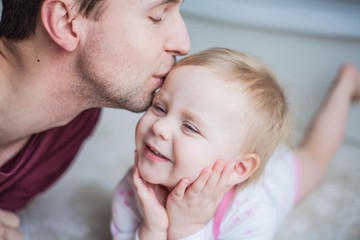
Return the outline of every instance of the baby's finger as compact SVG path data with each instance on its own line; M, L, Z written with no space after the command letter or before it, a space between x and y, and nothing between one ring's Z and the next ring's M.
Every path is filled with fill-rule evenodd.
M144 185L145 186L143 181L142 178L141 178L137 167L135 167L133 175L133 180L134 184L138 191L138 192L143 189Z
M133 177L134 181L136 180L137 182L139 178L140 180L140 177L139 172L137 167L135 167L133 173Z
M134 169L133 178L133 182L135 186L137 194L142 203L144 201L150 197L151 197L151 191L153 191L148 188L148 183L141 178L138 168L136 168Z
M205 195L213 194L213 192L215 188L219 181L220 177L221 174L225 165L225 164L223 161L219 160L214 165L213 170L212 168L212 173L206 183L202 192Z
M217 185L217 191L219 191L219 193L224 193L228 191L228 190L232 187L228 185L229 177L233 172L235 168L234 167L235 163L236 162L232 161L228 163L227 163L223 169L220 175L220 178Z
M212 173L212 171L210 168L206 168L201 172L199 176L188 188L186 192L187 197L192 198L196 198L202 191L205 185Z
M187 179L182 179L176 186L171 193L171 197L176 201L179 201L184 197L186 189L189 185L190 181Z

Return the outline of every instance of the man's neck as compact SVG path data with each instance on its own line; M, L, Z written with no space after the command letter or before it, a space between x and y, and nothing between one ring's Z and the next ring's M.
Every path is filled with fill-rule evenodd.
M2 145L0 145L0 167L2 166L19 152L27 143L30 139L32 137L28 136L30 137L25 137L21 139Z
M63 87L69 87L71 82L74 82L70 75L66 75L67 71L63 71L61 63L65 65L65 61L54 62L44 54L36 57L37 50L36 45L30 42L10 43L0 38L0 134L0 146L5 146L21 139L28 138L34 134L55 127L65 125L79 114L79 113L87 108L79 99L74 99L74 95ZM61 83L55 79L61 74ZM63 82L69 80L69 84Z

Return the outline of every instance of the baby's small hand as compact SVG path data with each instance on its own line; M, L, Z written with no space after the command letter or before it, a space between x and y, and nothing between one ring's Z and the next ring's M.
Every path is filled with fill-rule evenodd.
M202 171L197 179L191 184L190 184L188 179L182 179L169 195L167 200L166 207L170 223L168 234L170 239L185 237L200 230L214 215L218 205L227 191L229 191L232 186L229 185L229 177L234 170L234 164L233 162L226 164L222 161L217 161L214 165L212 169L207 168Z
M137 168L134 169L133 179L142 208L144 217L143 225L150 229L155 229L159 230L166 231L168 227L168 217L164 206L167 196L167 191L163 187L149 183L142 179Z
M136 149L134 153L134 158L133 181L137 191L136 190L142 208L143 216L143 220L141 225L139 229L139 239L167 239L167 231L169 224L167 213L165 207L165 203L168 196L167 190L160 186L145 181L141 176L137 167L138 157Z

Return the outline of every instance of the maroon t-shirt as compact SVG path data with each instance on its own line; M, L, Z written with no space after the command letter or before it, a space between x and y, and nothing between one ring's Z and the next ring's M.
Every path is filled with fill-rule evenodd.
M5 209L13 211L17 210L23 207L37 194L45 190L61 176L75 157L85 139L91 134L99 118L100 113L100 109L91 109L83 112L65 126L54 128L32 136L28 142L19 153L10 160L0 167L0 209Z

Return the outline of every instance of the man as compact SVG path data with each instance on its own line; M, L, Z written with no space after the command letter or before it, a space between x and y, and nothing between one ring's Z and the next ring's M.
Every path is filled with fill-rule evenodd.
M99 107L125 108L136 113L145 110L149 104L155 91L162 85L165 76L174 63L176 56L186 54L189 50L189 37L184 23L179 11L181 0L35 0L31 1L3 0L3 9L0 27L0 203L0 209L15 211L24 206L32 197L48 188L67 168L74 158L82 143L91 133L99 117ZM22 235L17 229L20 221L12 212L0 210L0 238L11 239L23 239Z

